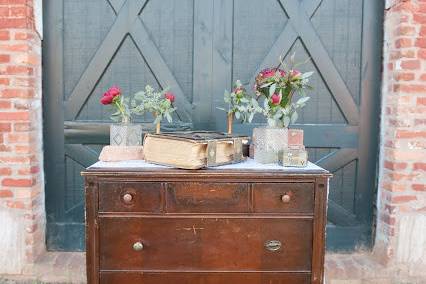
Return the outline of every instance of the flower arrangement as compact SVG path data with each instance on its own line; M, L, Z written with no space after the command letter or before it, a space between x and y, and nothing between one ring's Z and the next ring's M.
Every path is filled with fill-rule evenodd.
M146 113L152 113L155 118L154 123L156 126L156 133L160 133L160 123L165 117L170 124L173 121L172 114L176 109L173 105L175 98L173 94L166 89L158 92L152 87L149 85L147 85L144 91L139 92L134 95L134 99L132 102L133 112L139 115Z
M260 112L261 110L255 98L251 97L247 92L241 82L237 80L234 85L233 91L230 93L225 90L224 96L224 100L228 105L228 109L217 108L227 112L228 116L228 133L231 134L232 132L232 123L234 117L244 123L250 123L253 119L256 112Z
M302 73L294 67L298 66L294 64L294 54L291 58L290 66L288 70L280 69L279 67L273 68L268 68L263 70L256 76L254 88L258 99L263 98L263 108L262 113L267 119L269 126L276 127L288 127L290 123L294 123L298 117L297 111L305 106L307 101L311 98L306 96L305 89L312 89L308 84L313 72ZM297 101L293 102L293 97L298 94L300 97ZM280 58L280 65L286 66L285 65Z
M132 113L129 107L128 102L129 102L128 98L123 98L120 88L116 86L113 86L107 90L102 96L99 102L104 105L109 105L116 110L111 116L112 120L117 122L128 123L130 122L132 117L131 113Z
M297 111L305 106L307 102L310 98L306 96L305 89L312 89L308 84L313 72L307 72L303 73L295 68L299 65L294 63L294 54L290 60L290 64L289 68L285 68L286 64L280 59L280 66L273 68L267 68L259 72L255 79L254 91L256 96L250 96L239 80L237 80L231 93L225 91L224 100L228 105L228 109L218 108L228 112L228 133L232 126L232 116L242 121L250 123L253 119L256 113L261 113L267 120L269 127L287 128L290 123L294 123L298 117ZM295 95L301 96L294 103L293 99Z

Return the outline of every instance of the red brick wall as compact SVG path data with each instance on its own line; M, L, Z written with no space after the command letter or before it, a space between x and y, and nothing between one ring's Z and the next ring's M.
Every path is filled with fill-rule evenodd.
M404 257L400 254L411 253L405 242L413 242L412 252L421 250L426 251L426 244L418 240L426 237L426 139L426 0L396 0L387 2L387 9L385 13L385 32L383 73L382 107L382 137L378 202L378 217L376 243L375 250L383 260L391 260L396 262L408 260L412 262L421 261L413 257ZM413 230L411 234L412 240L405 240L406 230Z
M15 247L16 255L23 255L21 262L10 269L15 270L24 269L26 264L31 264L36 257L44 250L44 230L45 224L43 168L42 164L41 81L41 39L35 28L33 8L33 0L0 0L0 210L8 220L22 224L24 231L20 232L15 238L23 237L24 246ZM4 227L0 230L8 230L7 225L3 223ZM17 232L8 232L12 234L11 241ZM0 251L0 267L2 257Z

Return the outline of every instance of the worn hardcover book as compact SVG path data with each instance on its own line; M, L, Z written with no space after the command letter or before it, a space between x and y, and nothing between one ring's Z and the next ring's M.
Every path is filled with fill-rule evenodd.
M248 143L248 137L244 136L229 134L218 132L199 131L197 132L179 132L155 134L147 134L145 138L144 147L144 156L146 161L152 163L186 169L196 169L240 162L244 159L243 154L243 144Z

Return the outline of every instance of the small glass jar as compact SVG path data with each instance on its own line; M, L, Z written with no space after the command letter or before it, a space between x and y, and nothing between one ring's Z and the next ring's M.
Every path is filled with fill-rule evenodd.
M258 128L254 128L253 130L254 160L259 163L263 164L267 164L278 163L280 150L281 151L288 146L288 128L284 128L274 127L267 126L267 127Z
M110 129L110 146L137 146L142 145L142 125L134 123L118 123L116 124L111 124Z

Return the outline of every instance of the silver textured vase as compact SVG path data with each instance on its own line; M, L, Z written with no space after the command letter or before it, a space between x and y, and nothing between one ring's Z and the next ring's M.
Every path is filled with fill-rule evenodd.
M110 146L137 146L142 145L142 124L126 123L119 123L117 124L111 124L110 129Z
M253 130L254 160L259 163L266 164L278 163L279 152L288 146L288 128L263 127L261 128L254 128Z

